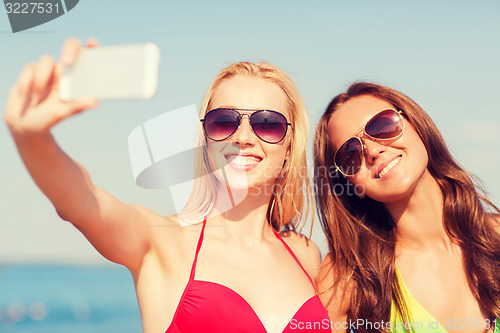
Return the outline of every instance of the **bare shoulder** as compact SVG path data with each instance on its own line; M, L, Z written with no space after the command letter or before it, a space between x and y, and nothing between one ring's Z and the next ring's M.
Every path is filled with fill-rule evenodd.
M151 210L145 207L141 206L136 206L136 208L140 213L144 217L149 221L149 226L151 229L153 234L161 236L164 241L166 237L173 238L173 240L178 240L184 234L189 233L199 233L198 229L201 228L201 223L197 224L191 224L184 221L177 215L166 216L162 216Z
M342 323L339 325L333 325L336 327L343 327L342 324L347 322L347 313L350 307L350 302L352 291L352 283L349 283L348 278L339 276L338 271L336 270L330 253L328 253L322 261L317 281L318 294L323 304L328 311L330 319L335 323ZM344 328L339 330L334 330L334 332L345 332Z
M196 243L199 237L201 227L202 223L196 224L191 224L184 222L178 215L166 216L162 216L151 210L142 206L134 206L134 209L147 221L151 242L147 260L155 265L159 262L170 269L176 269L176 267L183 264L184 255L189 255L196 247Z
M158 250L165 254L176 252L182 244L185 244L186 240L195 237L190 235L198 235L201 224L190 224L185 222L177 215L167 216L163 216L148 208L140 205L130 204L130 206L135 213L135 217L145 223L147 227L149 236L152 242L152 246L151 250L155 251Z
M315 281L319 272L319 268L321 263L321 257L319 249L317 245L311 240L306 237L300 233L293 231L285 231L280 234L284 240L295 254L301 263Z
M129 207L134 211L137 218L139 218L146 223L149 227L159 226L170 227L170 230L177 230L181 225L180 219L175 215L166 217L161 215L150 209L144 206L135 204L129 204Z

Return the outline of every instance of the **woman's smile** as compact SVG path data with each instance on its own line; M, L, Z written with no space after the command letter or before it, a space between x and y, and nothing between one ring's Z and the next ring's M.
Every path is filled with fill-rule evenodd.
M379 166L376 173L375 178L379 179L384 177L385 176L389 177L392 173L393 172L389 173L389 171L392 171L395 166L401 161L402 155L397 155L394 159L386 161Z
M235 170L245 172L254 169L262 160L262 158L258 156L250 154L245 154L239 153L241 154L228 154L224 156L227 161L229 166Z

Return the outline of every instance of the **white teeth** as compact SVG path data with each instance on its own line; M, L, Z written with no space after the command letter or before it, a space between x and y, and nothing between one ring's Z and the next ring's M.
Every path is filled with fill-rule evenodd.
M251 156L231 155L227 157L228 162L230 163L234 163L239 165L243 165L243 166L255 164L261 161L258 158Z
M402 157L399 157L395 159L382 170L380 172L378 176L378 178L382 177L391 169L398 163L401 158Z

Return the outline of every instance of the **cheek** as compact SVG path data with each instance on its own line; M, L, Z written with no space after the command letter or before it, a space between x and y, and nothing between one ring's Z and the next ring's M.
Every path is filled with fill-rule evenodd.
M275 149L272 149L269 153L270 156L276 163L281 162L281 166L283 164L285 160L289 158L290 152L287 145L283 144L285 145L275 147Z
M426 171L428 167L429 161L429 157L426 149L424 145L420 142L416 155L416 159L418 164L419 170L422 173Z
M369 171L362 169L361 169L359 173L356 175L352 177L348 178L348 186L357 188L358 189L362 190L363 193L367 192L366 191L366 185L369 178L365 173Z
M285 160L289 159L289 155L288 150L286 145L281 146L271 147L266 151L266 156L267 162L265 165L265 169L263 170L265 178L278 178L282 172L283 168L285 164Z
M209 140L207 147L211 170L215 170L219 169L223 167L227 164L227 162L224 157L222 152L224 148L224 142L210 142Z
M412 144L409 148L409 154L413 155L413 163L417 166L423 168L427 168L429 160L428 153L426 148L422 141L414 129L410 126L408 133L408 137L409 145Z

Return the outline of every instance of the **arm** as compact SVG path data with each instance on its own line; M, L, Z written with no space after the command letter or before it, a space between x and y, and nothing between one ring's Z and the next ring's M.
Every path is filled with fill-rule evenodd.
M149 247L149 235L146 221L152 213L141 207L124 204L93 184L86 170L63 152L50 133L50 129L60 121L88 108L97 107L97 102L93 100L82 100L63 103L59 98L58 91L59 78L62 70L62 63L56 64L52 58L43 56L38 63L27 65L9 94L4 117L26 167L36 184L51 201L61 217L75 225L102 255L110 260L124 265L130 268L137 268ZM70 40L65 43L61 56L62 62L69 65L73 62L80 49L80 43L75 40Z
M334 285L335 278L335 272L332 263L331 256L328 254L322 262L317 282L317 287L319 296L322 302L328 311L329 316L333 323L333 332L344 333L349 330L343 328L339 329L335 329L335 327L348 327L347 322L347 314L350 304L350 292L348 288L346 288L346 284L344 279L340 280L340 282ZM342 323L339 325L335 325L335 323Z

